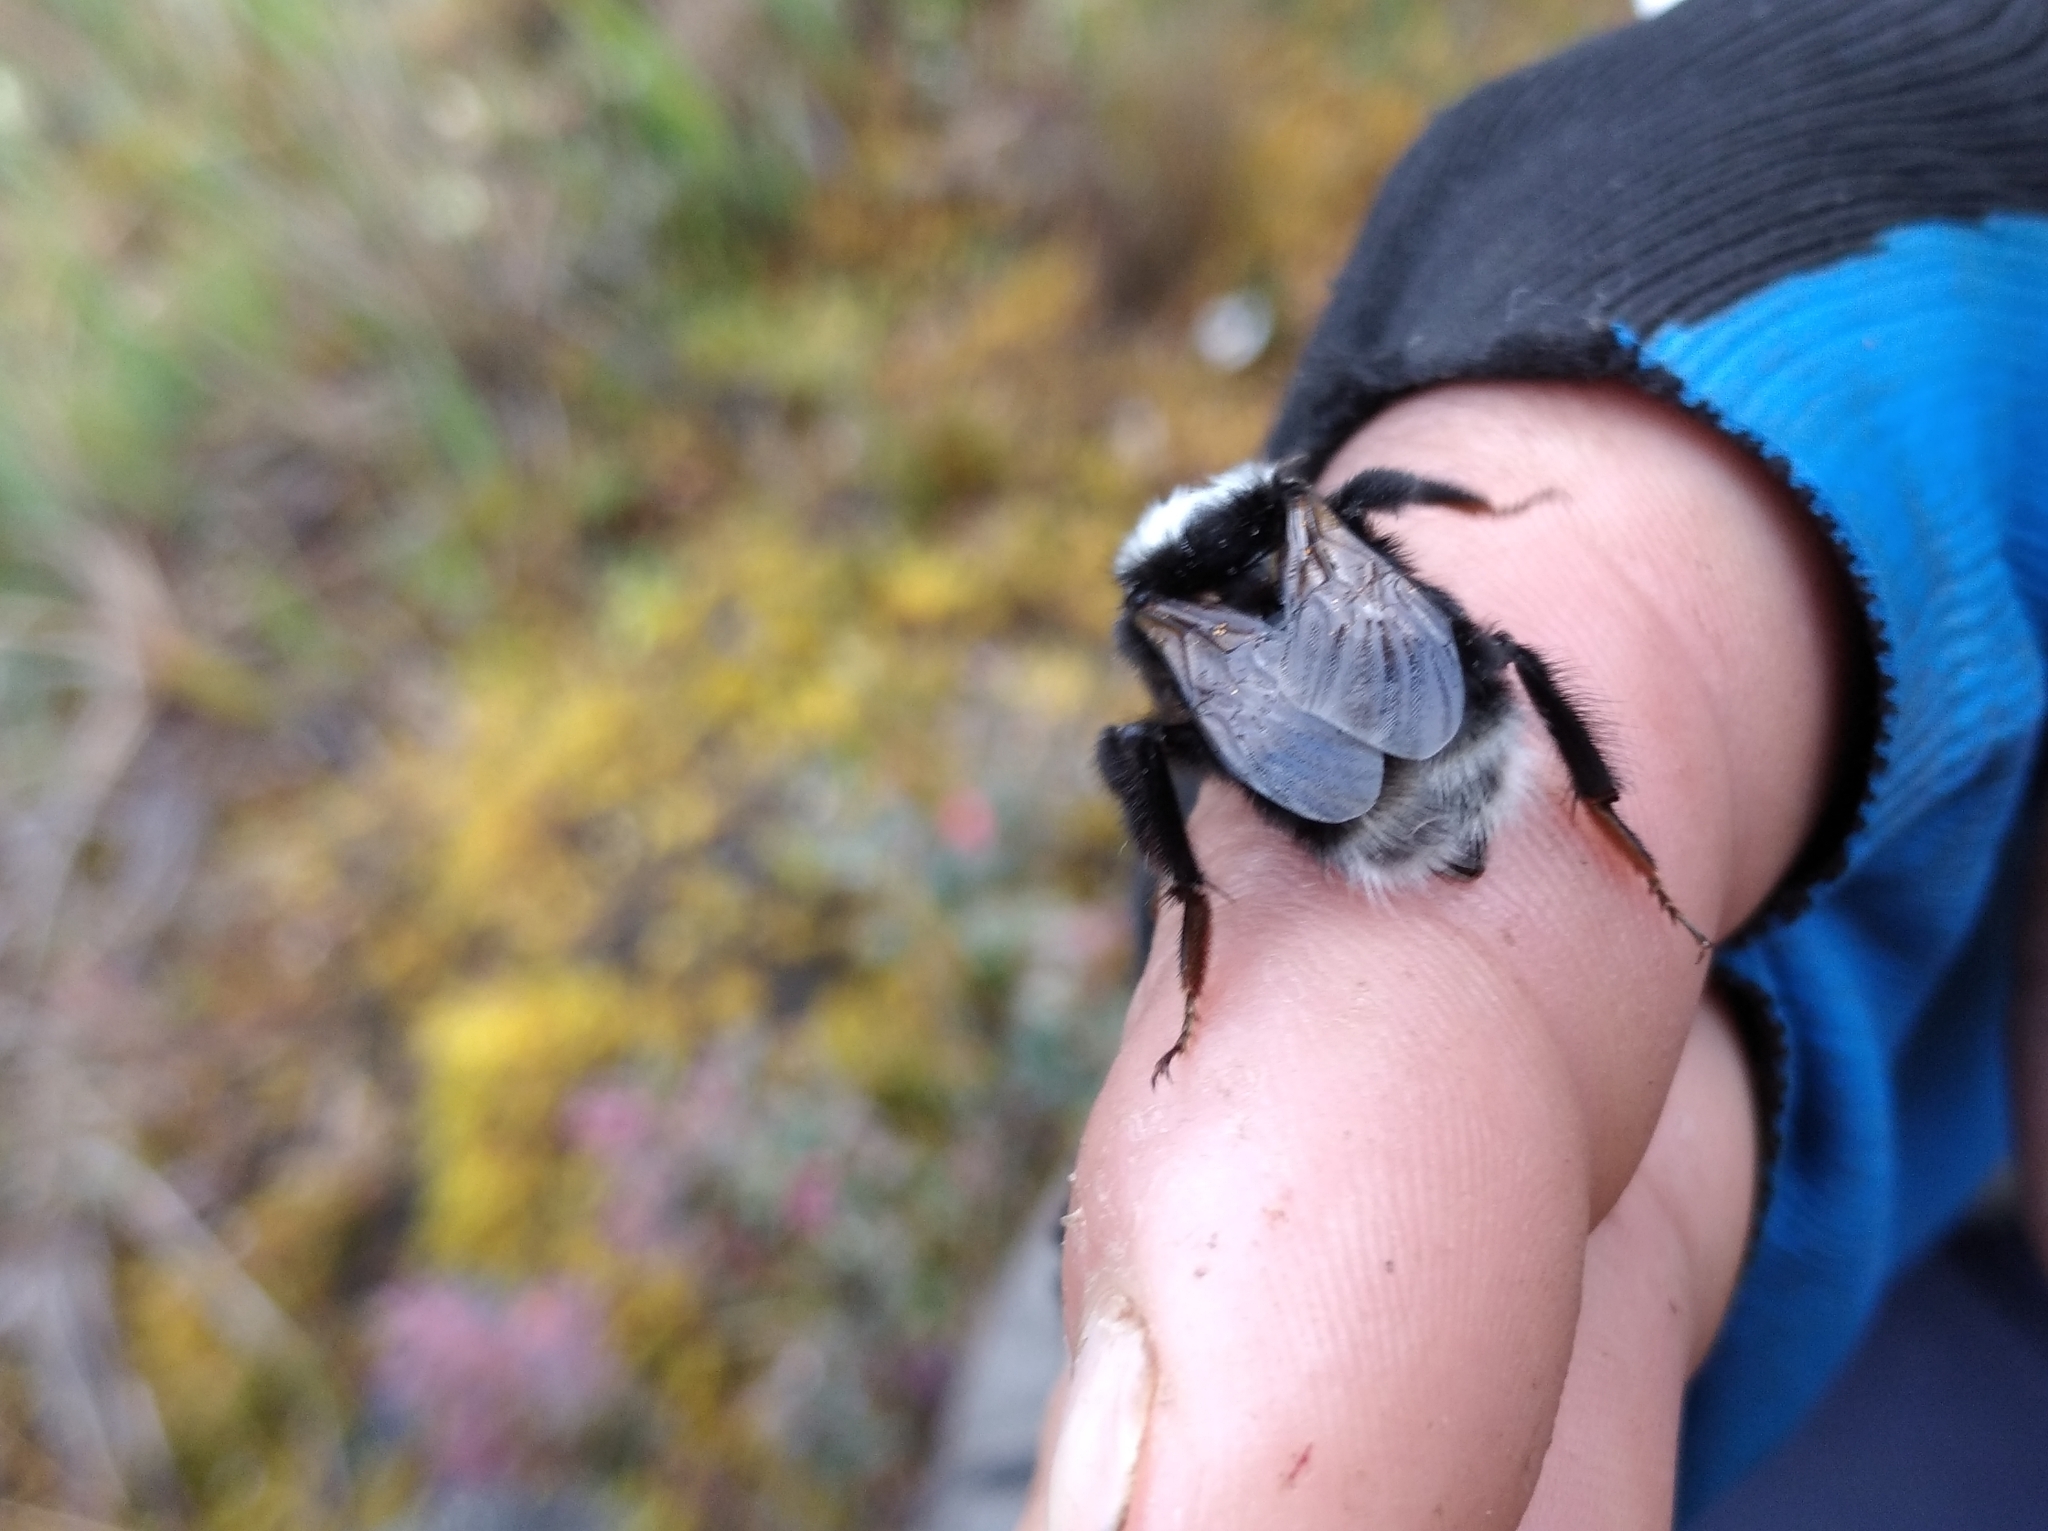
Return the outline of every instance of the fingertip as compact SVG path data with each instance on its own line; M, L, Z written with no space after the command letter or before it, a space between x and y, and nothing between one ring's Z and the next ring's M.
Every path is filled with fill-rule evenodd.
M1149 1426L1157 1372L1147 1328L1128 1299L1117 1299L1085 1323L1065 1391L1064 1409L1053 1448L1046 1497L1046 1531L1118 1531L1128 1516L1134 1480Z

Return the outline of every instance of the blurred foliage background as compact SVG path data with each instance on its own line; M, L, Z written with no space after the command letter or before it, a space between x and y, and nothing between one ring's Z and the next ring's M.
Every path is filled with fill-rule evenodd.
M1148 495L1249 454L1377 179L1444 97L1621 13L1594 0L356 0L0 0L0 1494L13 1524L228 1528L431 1525L450 1502L575 1505L592 1526L883 1528L903 1515L966 1306L1021 1210L1058 1166L1112 1040L1132 959L1129 866L1088 762L1093 730L1140 705L1107 653L1111 549Z

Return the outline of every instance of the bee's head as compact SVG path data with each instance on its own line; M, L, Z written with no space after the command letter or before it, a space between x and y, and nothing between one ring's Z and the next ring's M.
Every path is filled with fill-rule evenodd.
M1278 606L1278 561L1284 546L1286 511L1291 498L1309 489L1288 471L1289 466L1250 461L1201 483L1180 487L1148 508L1117 554L1113 568L1131 606L1162 597L1194 600L1211 599L1256 615L1267 615Z

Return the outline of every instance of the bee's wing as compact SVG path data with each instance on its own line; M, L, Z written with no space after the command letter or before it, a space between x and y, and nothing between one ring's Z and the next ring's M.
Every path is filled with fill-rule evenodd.
M1462 724L1465 696L1463 671L1451 619L1422 589L1321 506L1305 496L1290 509L1287 553L1282 572L1284 657L1274 670L1284 694L1302 709L1389 755L1420 760L1439 753Z
M1134 613L1138 625L1171 672L1206 739L1225 768L1244 785L1287 810L1316 823L1344 823L1364 815L1378 799L1383 771L1383 752L1290 700L1279 681L1285 635L1256 618L1227 609L1169 600L1147 603Z

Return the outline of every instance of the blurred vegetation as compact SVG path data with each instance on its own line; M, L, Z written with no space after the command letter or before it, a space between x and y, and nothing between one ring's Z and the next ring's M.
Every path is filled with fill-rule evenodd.
M1294 0L1266 5L1089 0L13 0L0 15L0 1500L135 1526L424 1526L449 1492L573 1496L599 1523L716 1528L886 1527L904 1508L963 1309L1021 1208L1060 1160L1112 1039L1132 953L1122 836L1087 764L1092 730L1139 704L1107 656L1110 550L1151 493L1249 454L1376 180L1443 97L1620 13L1593 0Z

